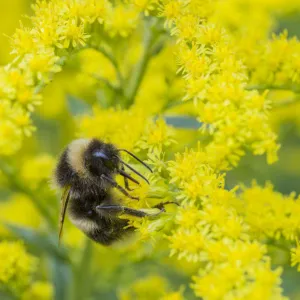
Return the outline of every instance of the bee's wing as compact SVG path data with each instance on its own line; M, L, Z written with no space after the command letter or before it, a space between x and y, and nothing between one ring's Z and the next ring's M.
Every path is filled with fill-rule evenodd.
M59 228L59 242L60 242L62 234L64 222L66 211L70 196L70 191L71 187L70 186L66 186L62 194L60 209L60 213Z

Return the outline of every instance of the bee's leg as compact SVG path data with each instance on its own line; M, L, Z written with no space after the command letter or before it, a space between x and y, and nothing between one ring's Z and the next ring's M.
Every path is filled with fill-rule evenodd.
M125 187L128 191L132 191L135 189L131 189L129 186L129 182L127 177L124 177L124 183ZM125 172L125 168L123 164L121 167L121 169L124 173Z
M133 209L128 207L117 205L106 205L102 206L100 205L96 207L96 210L101 212L102 211L113 214L126 214L131 216L140 217L144 217L151 216L153 217L158 215L165 211L162 209L157 213L147 213L141 210Z
M165 201L167 202L162 202L152 207L153 208L157 208L161 210L161 211L165 211L165 205L172 204L174 204L178 206L180 205L176 202L174 201Z
M135 197L129 194L127 191L111 178L103 174L100 176L105 180L109 182L112 186L116 188L122 193L126 196L132 199L139 200L139 198L137 197Z

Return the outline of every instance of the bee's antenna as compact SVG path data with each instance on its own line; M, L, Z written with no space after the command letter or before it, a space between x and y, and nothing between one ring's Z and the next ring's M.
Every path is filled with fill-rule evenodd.
M136 174L142 178L149 184L150 184L148 180L145 178L147 177L145 177L133 168L128 164L124 162L121 158L118 157L119 161L132 171Z
M152 169L145 163L140 159L132 153L129 151L125 149L118 149L118 151L123 151L127 153L137 160L138 161L143 165L151 172L153 173Z
M130 180L139 185L140 185L140 183L128 174L122 170L118 170L118 173L124 177Z

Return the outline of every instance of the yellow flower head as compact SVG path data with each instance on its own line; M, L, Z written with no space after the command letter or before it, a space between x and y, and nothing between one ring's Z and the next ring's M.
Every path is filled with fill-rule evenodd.
M0 283L1 289L6 289L13 293L18 295L22 291L29 286L33 273L36 268L36 259L32 256L26 252L24 245L20 242L10 242L2 241L0 244Z
M1 223L4 223L32 228L38 228L41 224L41 216L36 209L34 205L33 200L24 195L20 194L15 194L8 199L4 201L0 202L0 219ZM0 230L0 236L5 237L9 237L13 234L7 229L6 229L4 225L1 225Z
M32 286L27 290L26 290L21 299L24 300L40 299L41 300L52 300L53 298L53 288L50 283L41 281L37 281L32 284Z
M39 156L27 159L22 166L20 172L21 176L26 183L33 188L37 188L41 182L42 183L44 181L48 182L51 176L55 161L54 158L47 154L41 154Z
M136 27L138 23L138 11L132 8L127 7L124 5L120 4L115 7L111 11L107 20L105 24L105 28L109 35L113 37L117 35L118 35L125 38L129 36Z

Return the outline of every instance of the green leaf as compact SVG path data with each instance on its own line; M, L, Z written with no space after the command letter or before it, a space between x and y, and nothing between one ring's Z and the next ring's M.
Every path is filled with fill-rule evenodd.
M285 15L277 20L277 28L275 29L275 33L278 34L282 33L285 29L287 29L289 37L291 37L295 36L299 38L300 36L300 14L298 13L294 13L296 14Z
M200 123L196 118L188 116L164 116L164 118L167 124L177 128L192 129L199 129L201 125L201 121Z
M53 233L45 234L38 232L28 228L20 227L15 225L9 224L4 225L18 237L22 239L30 247L32 251L37 252L38 254L42 253L46 253L51 256L66 262L70 262L66 252L66 249L58 246L58 238Z
M73 299L69 297L70 293L70 289L72 280L72 274L70 266L59 259L55 257L50 258L50 259L52 274L52 280L55 292L54 293L54 299L57 300L64 300L71 299L69 300Z
M3 300L16 300L16 297L12 295L8 294L10 293L5 293L4 291L0 291L0 299Z
M74 300L88 299L90 295L93 283L92 274L92 270L93 248L93 242L88 238L86 238L85 248L83 249L81 258L76 266L75 265L74 279L72 291L73 293L71 299Z

